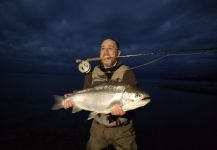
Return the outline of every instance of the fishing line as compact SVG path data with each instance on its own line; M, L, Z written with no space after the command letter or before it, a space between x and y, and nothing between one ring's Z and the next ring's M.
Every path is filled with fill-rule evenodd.
M172 56L177 56L190 55L194 55L206 53L210 52L214 52L217 51L217 49L213 50L209 50L200 52L194 52L188 53L190 52L186 53L177 53L179 52L175 53L168 53L163 56L160 57L145 63L137 66L135 66L129 69L130 70L131 70L143 67L150 64L157 62L167 57ZM142 56L142 54L137 54L138 56ZM153 53L151 54L156 54L157 53ZM149 53L150 56L151 53Z
M164 58L170 55L164 55L166 56L162 56L160 57L145 63L137 66L132 67L128 70L132 70L138 68L143 67L147 65L149 65L158 61L159 61Z

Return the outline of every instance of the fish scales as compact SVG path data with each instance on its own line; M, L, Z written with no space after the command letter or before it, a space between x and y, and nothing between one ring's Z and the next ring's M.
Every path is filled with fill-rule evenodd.
M84 110L94 112L95 114L99 113L103 113L107 114L110 113L112 107L116 104L118 104L126 111L132 110L146 105L146 104L150 102L150 95L146 92L128 84L124 83L103 83L105 84L98 85L94 87L78 91L72 93L72 95L65 99L64 98L60 96L56 96L55 98L56 100L56 104L51 108L54 110L63 108L65 100L66 101L72 101L75 105L73 108L73 112L77 112L81 110Z

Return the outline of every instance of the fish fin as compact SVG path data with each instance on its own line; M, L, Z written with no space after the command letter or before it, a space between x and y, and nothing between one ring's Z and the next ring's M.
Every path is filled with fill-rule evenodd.
M91 112L89 115L87 120L89 120L95 118L95 116L99 113L95 112Z
M75 113L81 111L82 109L76 106L73 106L72 113Z
M54 100L55 102L51 109L52 110L57 110L63 108L64 98L63 96L54 95Z

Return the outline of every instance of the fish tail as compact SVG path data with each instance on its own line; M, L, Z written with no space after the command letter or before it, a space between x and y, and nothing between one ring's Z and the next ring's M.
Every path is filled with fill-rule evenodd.
M54 95L54 98L55 102L51 109L52 110L57 110L63 108L64 107L63 103L64 105L64 100L65 100L63 96Z

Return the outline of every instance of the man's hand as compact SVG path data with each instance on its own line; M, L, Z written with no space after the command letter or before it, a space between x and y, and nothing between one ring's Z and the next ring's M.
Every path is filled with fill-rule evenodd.
M76 105L75 104L73 101L65 101L64 104L64 109L67 109ZM71 95L70 93L68 94L64 94L64 97L65 99Z
M121 106L117 104L118 105L114 105L111 109L111 114L117 116L122 116L126 114L125 110L124 112Z

